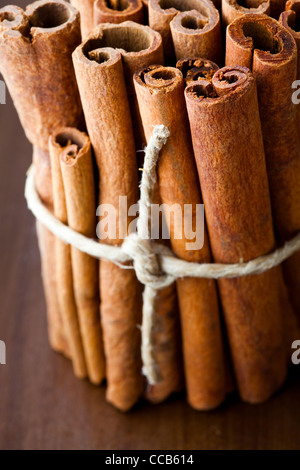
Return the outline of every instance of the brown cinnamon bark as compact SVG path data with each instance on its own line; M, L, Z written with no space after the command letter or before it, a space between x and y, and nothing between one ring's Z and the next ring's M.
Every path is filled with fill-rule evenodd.
M200 180L213 256L216 262L227 263L235 263L241 260L247 261L272 251L275 247L269 192L255 81L249 69L237 66L223 68L216 72L211 82L195 82L186 88L185 93L192 135L194 149ZM250 276L234 279L220 279L219 286L237 384L242 399L252 403L258 403L264 401L282 385L286 375L286 354L281 303L281 268L275 268L257 276Z
M62 175L67 213L67 221L69 226L76 231L90 238L96 237L96 194L90 141L86 135L73 128L61 128L54 135L52 139L56 148ZM105 365L102 340L102 334L100 325L99 290L98 272L99 264L97 260L79 251L75 247L71 247L71 253L74 295L77 309L84 354L89 378L93 384L100 384L105 376Z
M34 162L36 170L35 183L40 197L50 210L52 209L52 189L48 141L49 136L57 125L78 125L82 118L82 111L71 58L71 53L80 42L79 13L65 1L40 1L28 6L25 12L20 8L13 5L0 9L0 70L5 79L27 137L34 146ZM68 345L64 344L61 314L57 308L57 296L54 278L55 267L48 254L53 252L53 237L43 227L38 231L42 257L42 270L47 304L49 327L51 331L51 346L68 354Z
M82 117L82 110L71 59L71 54L81 40L79 22L79 13L69 4L61 0L41 0L28 6L25 12L20 8L11 6L0 9L0 68L14 102L27 137L31 143L44 151L48 151L48 142L49 136L58 126L65 125L66 121L76 128Z
M218 65L211 61L199 58L191 58L189 59L182 59L177 62L176 67L180 70L183 75L185 81L185 85L187 85L194 81L206 79L204 80L211 80L215 72L219 69Z
M158 370L160 371L161 379L157 384L152 385L148 384L145 393L147 400L155 404L163 402L173 393L181 391L184 387L182 352L181 336L180 331L180 324L176 288L173 283L172 285L159 291L156 303L155 322L155 328L153 334L153 342L155 345L155 358Z
M133 82L133 74L139 69L148 65L155 64L163 64L163 50L161 36L150 28L130 21L127 21L119 25L109 24L103 24L98 26L90 37L91 41L94 41L95 46L94 49L98 48L107 47L118 49L122 56L122 61L127 90L133 125L135 141L137 150L142 150L146 142L137 103Z
M173 204L179 204L182 214L190 204L193 228L201 222L196 219L196 207L202 202L193 151L184 99L184 82L182 74L179 70L171 67L150 66L135 74L135 86L145 132L147 139L152 135L154 125L165 124L171 133L166 145L161 152L158 167L158 178L160 193L163 202L171 209ZM180 308L183 339L183 349L188 398L189 403L196 409L202 410L216 408L225 398L225 379L223 350L216 285L213 281L200 279L187 278L177 281L177 286ZM204 245L196 248L188 247L190 241L182 230L178 238L180 228L177 220L166 217L170 233L172 249L179 258L196 262L210 262L210 251L206 234Z
M115 3L111 0L96 0L94 4L94 26L95 26L101 23L110 23L119 24L123 22L128 20L133 21L137 23L143 24L144 16L143 4L142 0L117 0Z
M218 63L221 59L222 55L222 44L220 21L219 13L210 0L149 0L149 22L150 26L161 34L163 42L165 58L167 64L172 64L176 56L177 61L182 58L197 56L213 60Z
M222 23L224 28L237 18L242 16L246 14L270 14L270 0L246 0L243 2L236 0L222 0Z
M55 249L55 236L37 221L37 235L41 258L41 266L43 285L45 294L47 309L49 342L52 348L58 352L62 352L69 357L70 353L65 335L65 330L62 317L58 303L55 268L53 261L53 253ZM53 205L52 184L50 160L49 153L41 150L33 146L33 163L35 167L35 181L36 189L44 205L53 213Z
M94 6L95 0L70 0L70 3L80 12L80 16L81 30L82 38L85 39L90 33L93 29L94 25Z
M56 237L55 242L55 249L53 255L55 260L57 295L60 309L65 327L67 340L70 348L71 356L75 375L79 378L85 378L87 375L87 371L82 342L74 293L73 278L71 256L71 247ZM68 218L66 205L64 188L60 165L60 159L62 148L55 134L49 138L49 149L51 165L54 212L55 217L65 224L68 225Z
M279 243L283 243L297 234L300 229L300 147L297 117L297 106L293 104L292 97L293 90L292 85L296 78L297 56L296 45L290 33L276 21L271 18L262 15L248 16L235 20L227 29L227 40L226 63L231 64L238 63L252 68L257 81L258 96L269 182L274 221ZM283 263L283 270L291 301L300 319L300 251Z
M110 204L115 210L117 216L115 236L108 234L105 238L105 227L98 227L98 236L103 237L102 242L115 245L121 244L123 236L127 235L129 225L132 219L119 209L120 196L127 196L128 207L138 202L138 183L135 147L126 86L123 73L122 56L120 52L109 47L101 47L101 28L99 31L100 39L90 38L74 51L73 60L90 138L93 146L99 171L100 182L99 186L100 204ZM141 288L132 269L122 269L107 261L100 261L100 270L101 321L103 330L105 354L107 363L107 379L108 383L107 400L123 411L130 409L137 401L143 390L143 378L141 372L140 331L138 327L141 321ZM110 31L113 25L103 31ZM116 26L123 31L122 26Z
M280 16L279 21L291 34L296 42L297 48L297 80L300 80L300 32L297 26L298 19L300 12L300 0L288 0L285 5L285 11L282 12Z

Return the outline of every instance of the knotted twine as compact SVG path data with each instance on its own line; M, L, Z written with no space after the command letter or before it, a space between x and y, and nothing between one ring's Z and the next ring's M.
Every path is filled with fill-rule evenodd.
M25 188L25 196L28 207L37 219L57 237L66 243L95 258L109 260L124 269L135 269L138 280L145 286L143 294L142 341L142 350L143 372L150 384L156 384L160 379L160 374L156 363L153 336L156 302L158 290L171 285L176 279L186 277L196 277L209 279L234 278L249 275L260 274L280 264L300 249L300 232L282 247L267 255L262 256L247 262L242 262L235 264L204 263L200 264L181 260L175 257L169 249L151 240L150 233L151 207L156 179L156 167L160 151L166 143L169 136L169 130L163 124L155 127L145 152L144 165L140 187L139 216L137 222L137 231L128 235L121 246L114 246L103 244L86 237L60 222L42 203L36 191L34 181L35 171L32 165L28 171ZM123 265L123 264L133 260L133 266Z

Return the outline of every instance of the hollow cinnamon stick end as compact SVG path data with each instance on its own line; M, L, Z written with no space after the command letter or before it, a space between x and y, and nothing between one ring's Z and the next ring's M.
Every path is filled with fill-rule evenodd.
M12 31L18 32L21 34L25 33L28 30L29 26L28 20L25 15L23 9L17 6L12 5L8 5L0 9L0 32L7 32Z
M211 80L213 75L220 68L217 64L212 61L206 59L198 58L184 58L186 59L181 59L177 62L176 66L182 73L185 80L185 84L187 85L194 81L201 80Z
M117 8L110 6L106 0L96 0L94 4L94 27L101 23L106 23L119 24L125 21L133 21L137 23L143 24L144 16L144 6L142 0L120 0L118 3Z

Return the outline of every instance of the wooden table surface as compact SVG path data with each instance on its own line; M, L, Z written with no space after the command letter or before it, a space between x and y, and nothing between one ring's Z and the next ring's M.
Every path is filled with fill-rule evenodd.
M146 403L140 403L130 414L122 414L106 404L104 388L97 388L85 382L75 379L69 361L51 351L47 338L45 306L40 275L40 264L33 216L28 212L23 195L24 191L25 174L31 160L31 146L26 140L9 97L6 104L0 106L0 337L7 345L7 365L0 365L0 449L129 449L162 450L211 449L300 449L300 365L294 368L287 383L281 391L266 404L255 406L240 403L236 396L231 397L219 410L207 413L196 412L186 404L183 396L174 397L164 404L154 407ZM21 7L27 2L17 1Z

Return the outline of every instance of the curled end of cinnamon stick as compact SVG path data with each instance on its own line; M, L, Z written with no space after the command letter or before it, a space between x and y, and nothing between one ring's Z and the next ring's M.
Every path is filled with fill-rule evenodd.
M182 81L182 74L179 69L171 67L166 67L158 65L150 65L135 73L134 77L134 81L138 84L142 86L151 88L153 90L158 89L162 90L163 89L170 90L178 81Z
M51 145L61 151L60 156L61 160L67 165L70 166L74 165L77 159L81 156L85 154L90 151L91 147L90 140L86 133L80 131L74 128L66 127L58 128L55 133L50 137L50 145Z
M24 12L20 7L10 5L5 7L0 10L0 31L13 32L13 31L18 32L28 39L30 39L36 34L41 33L45 34L45 30L52 33L64 29L69 25L72 25L79 22L79 14L77 10L68 3L63 0L40 0L28 6Z
M203 35L215 27L215 26L219 21L219 14L217 10L214 6L212 2L204 0L201 6L201 12L192 7L189 11L183 11L177 14L171 22L171 26L172 34L179 32L190 35Z
M265 15L249 15L251 14L235 19L227 28L226 64L239 63L239 54L243 54L243 64L251 69L254 56L262 62L266 62L278 65L295 58L296 56L296 46L292 35L282 26L275 20Z
M210 80L215 72L219 69L218 65L213 62L212 61L200 58L185 58L187 59L182 59L177 62L176 66L182 73L185 80L186 85L187 85L194 81L201 80Z
M300 33L299 28L297 24L299 20L300 10L300 1L298 0L290 0L286 2L286 11L282 12L280 16L279 21L293 36L296 39L300 39Z
M26 16L28 16L33 32L37 33L41 30L51 30L51 32L57 31L66 28L67 25L71 25L75 22L79 22L79 12L70 4L63 0L38 0L27 7L25 11Z
M23 10L19 6L9 5L0 9L0 33L11 35L25 35L29 32L30 26L28 20L25 15Z
M245 0L242 5L238 0L222 0L222 21L225 26L229 25L233 20L246 14L270 14L270 0Z
M83 45L84 49L86 49L86 43L92 43L92 41L96 41L97 45L94 49L108 47L119 50L124 57L129 54L132 56L137 55L139 56L149 54L149 51L157 49L161 46L161 39L160 35L147 26L137 24L131 21L126 21L118 25L106 23L98 26L94 30Z
M211 80L200 80L190 83L185 90L185 95L187 100L206 100L203 104L208 106L216 102L216 100L221 101L228 99L232 100L235 97L240 98L249 87L254 85L254 78L250 70L245 67L239 66L226 66L215 73Z
M138 23L143 23L143 4L142 0L117 0L115 3L110 0L96 0L94 4L94 24L95 26L101 23L111 23L118 24L122 22L127 20L134 21Z

